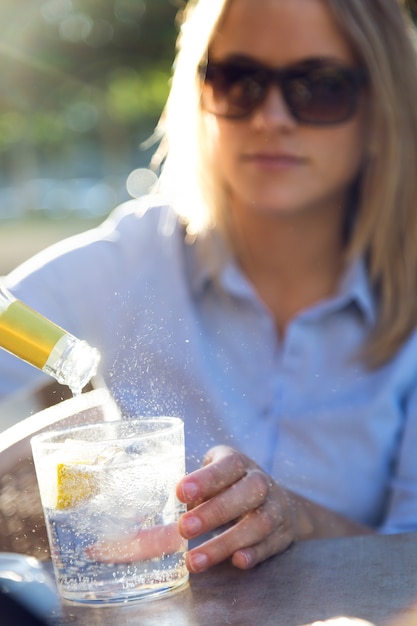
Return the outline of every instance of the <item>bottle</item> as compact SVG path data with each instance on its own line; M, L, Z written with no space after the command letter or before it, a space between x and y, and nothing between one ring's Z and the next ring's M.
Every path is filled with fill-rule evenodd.
M17 299L0 283L0 347L50 375L60 383L68 386L74 394L80 393L85 386L96 373L100 357L99 352L84 341L78 339Z

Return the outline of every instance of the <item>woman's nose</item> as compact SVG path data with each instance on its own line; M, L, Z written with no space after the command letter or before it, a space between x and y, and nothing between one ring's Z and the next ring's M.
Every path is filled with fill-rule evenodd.
M253 119L255 123L261 124L266 127L280 127L291 130L297 125L297 121L292 114L283 96L281 89L277 86L271 86L268 91L264 100L255 113Z

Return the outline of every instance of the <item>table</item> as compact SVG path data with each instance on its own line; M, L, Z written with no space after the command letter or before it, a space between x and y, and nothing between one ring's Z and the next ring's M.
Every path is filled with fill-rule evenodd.
M386 536L371 535L351 538L316 540L295 544L284 554L271 558L250 571L240 571L225 563L203 574L191 576L189 584L179 592L156 600L108 607L90 607L63 602L61 625L84 626L300 626L341 616L366 620L378 626L417 625L417 607L404 623L402 614L417 602L417 533Z

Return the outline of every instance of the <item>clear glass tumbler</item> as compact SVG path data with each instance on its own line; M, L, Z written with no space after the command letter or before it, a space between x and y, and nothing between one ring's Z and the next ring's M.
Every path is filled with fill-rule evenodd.
M185 472L184 430L182 419L175 417L158 417L154 418L130 419L99 423L36 435L31 442L36 471L47 528L54 570L60 594L65 598L77 602L102 604L137 600L160 595L178 588L186 583L188 576L184 558L187 543L178 533L177 522L186 507L176 498L176 485Z

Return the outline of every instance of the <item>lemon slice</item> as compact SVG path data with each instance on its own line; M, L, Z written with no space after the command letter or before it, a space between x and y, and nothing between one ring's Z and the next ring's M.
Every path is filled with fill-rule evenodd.
M77 505L89 499L98 493L98 474L80 461L71 463L59 463L57 467L57 488L56 509L66 509Z

